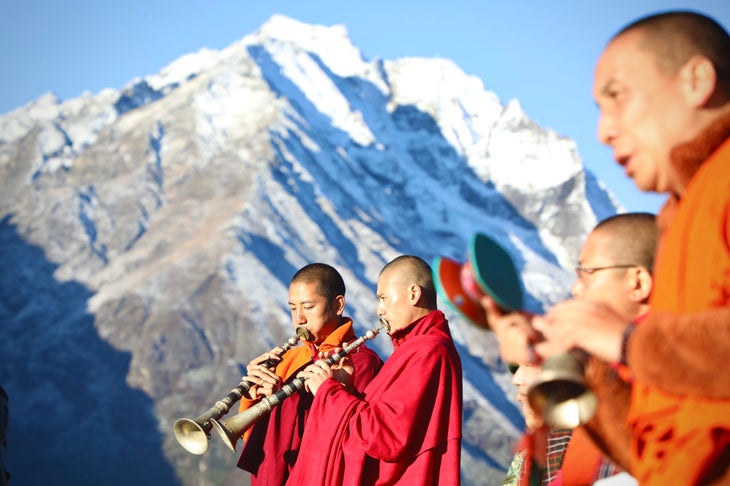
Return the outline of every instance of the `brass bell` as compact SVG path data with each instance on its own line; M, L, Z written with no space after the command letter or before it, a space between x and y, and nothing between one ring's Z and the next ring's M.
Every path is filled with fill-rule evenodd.
M535 413L542 417L547 425L560 428L573 428L586 423L592 418L596 411L598 403L597 397L587 386L584 376L584 367L576 352L568 352L555 355L545 359L542 365L542 369L535 382L529 387L527 395L529 405Z

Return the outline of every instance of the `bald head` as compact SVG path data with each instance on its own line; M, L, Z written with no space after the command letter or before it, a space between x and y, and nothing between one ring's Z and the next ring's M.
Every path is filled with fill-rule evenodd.
M718 82L717 92L722 102L730 101L730 37L725 29L715 20L705 15L690 11L671 11L648 16L633 22L619 31L612 39L612 41L628 33L638 32L643 36L640 45L655 56L659 69L668 74L674 74L690 59L695 56L707 57L715 68Z
M391 272L396 275L398 280L405 285L412 284L418 285L423 290L420 305L430 310L437 309L436 293L430 266L424 260L419 257L411 255L403 255L394 259L384 266L380 273L381 276Z
M610 246L604 250L609 253L608 257L615 262L625 262L643 266L653 273L653 265L658 237L658 232L655 215L649 213L635 212L615 215L602 221L594 228L593 232L600 232L610 236Z
M346 290L344 280L338 271L333 267L324 263L313 263L300 268L292 278L290 284L303 283L309 284L314 283L317 285L317 293L325 297L329 303L339 296L344 296Z

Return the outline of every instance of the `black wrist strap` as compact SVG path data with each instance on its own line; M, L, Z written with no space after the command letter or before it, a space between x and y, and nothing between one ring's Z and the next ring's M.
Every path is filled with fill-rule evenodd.
M627 359L628 347L628 343L637 326L633 322L625 328L622 334L621 346L620 353L620 358L619 362L623 365L628 365Z

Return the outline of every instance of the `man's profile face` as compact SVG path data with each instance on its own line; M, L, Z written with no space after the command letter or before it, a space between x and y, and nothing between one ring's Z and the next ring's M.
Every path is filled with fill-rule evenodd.
M321 343L338 325L343 309L335 305L329 305L325 296L317 293L318 282L295 282L290 285L288 301L293 324L297 327L304 326L314 335L316 344Z
M533 429L542 425L542 421L532 410L529 405L527 398L527 393L530 387L538 377L541 371L541 366L529 363L521 363L513 375L512 382L515 387L517 387L516 400L521 403L523 413L528 429Z
M396 269L389 269L382 273L378 279L376 293L378 300L377 315L387 320L390 325L389 333L405 327L411 323L410 316L411 307L407 295L407 286Z
M575 298L604 303L628 319L633 319L634 317L629 310L633 304L629 297L629 292L632 288L628 279L631 268L604 268L613 266L635 263L630 261L616 261L610 256L616 253L612 250L612 237L608 231L598 229L591 232L586 239L580 253L578 263L579 267L590 269L600 269L590 273L586 272L579 274L572 288L572 293Z
M674 173L671 167L669 154L673 147L685 141L686 134L684 124L690 110L682 101L679 76L661 71L652 52L641 47L642 32L632 31L619 36L610 43L598 61L595 71L593 94L600 111L598 130L598 140L612 148L614 158L624 169L626 175L633 179L638 188L644 191L669 192L674 189Z

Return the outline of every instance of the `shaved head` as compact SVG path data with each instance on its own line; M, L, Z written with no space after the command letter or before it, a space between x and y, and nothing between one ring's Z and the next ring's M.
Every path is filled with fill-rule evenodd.
M690 11L672 11L648 16L633 22L621 30L613 37L612 41L630 32L639 32L642 36L641 47L652 53L655 57L659 68L667 74L674 74L690 59L695 56L703 56L710 60L716 70L718 81L718 92L724 101L730 100L730 37L725 29L715 20L705 15Z
M422 300L421 304L425 307L431 309L436 309L436 295L431 268L424 260L419 257L411 255L403 255L396 258L384 266L380 273L381 276L387 272L392 272L398 275L398 280L404 285L415 284L422 288Z
M341 295L344 296L346 290L343 278L335 268L325 263L313 263L303 267L295 273L289 285L297 283L317 283L317 293L325 297L329 303L337 297Z
M649 213L635 212L615 215L602 221L594 228L593 232L604 232L611 236L611 245L607 250L612 261L633 263L644 267L653 272L654 257L658 239L658 231L655 215Z

